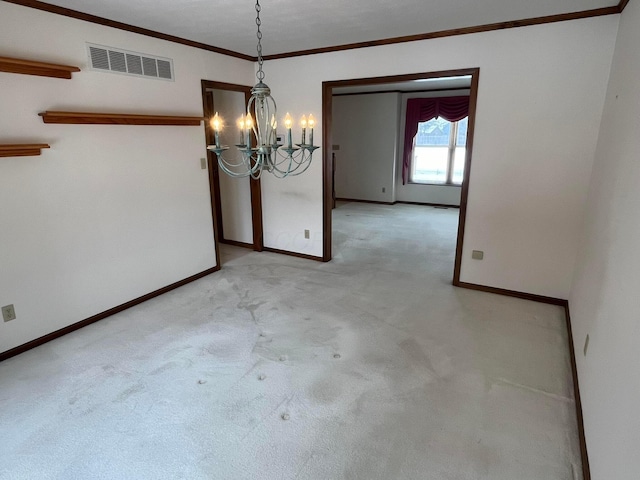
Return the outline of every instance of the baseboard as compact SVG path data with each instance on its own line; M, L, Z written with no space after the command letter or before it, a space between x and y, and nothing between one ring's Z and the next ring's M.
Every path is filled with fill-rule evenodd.
M403 204L412 205L429 206L439 208L455 208L459 209L460 207L459 205L449 204L434 203L426 202L417 202L401 201L397 201L393 203L396 204Z
M370 200L355 199L345 198L337 198L334 200L339 201L347 202L366 203L384 205L393 205L400 204L415 205L435 207L448 208L460 208L459 205L422 202L397 201L391 202L386 202Z
M579 438L581 458L583 469L583 480L591 480L589 462L585 435L581 400L578 377L575 353L575 349L573 337L571 320L568 302L565 302L565 314L568 337L574 392L575 404Z
M557 298L538 295L516 291L492 287L470 283L464 282L454 282L454 286L474 290L497 294L507 296L549 304L556 305L563 307L567 304L566 300Z
M95 315L26 343L1 353L0 354L0 362L60 337L115 314L142 303L150 299L158 296L220 270L219 265L174 283L132 300Z
M353 202L360 203L366 203L382 205L392 205L396 202L387 202L371 200L352 199L348 198L336 198L335 201Z
M253 244L232 240L222 239L218 242L221 243L239 247L251 249L253 250L254 246Z
M305 259L310 260L322 262L324 261L322 257L314 256L291 251L281 250L273 248L267 247L263 247L263 251L291 256Z

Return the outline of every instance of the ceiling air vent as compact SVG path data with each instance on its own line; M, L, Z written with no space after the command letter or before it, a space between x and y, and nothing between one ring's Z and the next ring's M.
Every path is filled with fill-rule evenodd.
M173 61L167 58L134 52L116 48L93 44L87 44L87 48L90 65L93 70L97 70L142 77L173 81L174 77Z

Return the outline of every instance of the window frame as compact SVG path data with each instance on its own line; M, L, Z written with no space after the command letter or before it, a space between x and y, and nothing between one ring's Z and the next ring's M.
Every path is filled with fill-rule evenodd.
M409 172L408 184L419 185L444 186L452 186L461 187L464 182L464 172L462 181L459 183L453 182L453 176L455 155L455 151L458 146L457 144L457 140L460 122L468 118L468 116L458 121L450 122L451 126L449 134L449 142L447 155L447 163L446 178L445 182L423 181L418 181L414 180L414 165L416 150L416 142L419 132L414 137L412 150L411 161ZM426 146L421 148L440 148L443 146ZM465 163L466 161L466 139L465 141ZM419 122L423 124L427 122Z

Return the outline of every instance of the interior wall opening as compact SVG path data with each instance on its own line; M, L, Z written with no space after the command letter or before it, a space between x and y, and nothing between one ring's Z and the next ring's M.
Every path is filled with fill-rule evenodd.
M260 180L247 177L241 178L234 178L223 173L218 166L215 154L208 151L207 166L209 173L210 189L216 248L219 253L219 243L248 248L261 252L263 248L262 209ZM202 85L204 112L206 119L206 137L207 145L213 144L213 133L208 121L216 113L228 123L246 114L246 106L250 93L251 87L203 80ZM236 126L232 124L224 124L220 134L220 140L223 144L232 145L238 143Z
M479 68L452 71L327 82L323 83L324 158L325 228L324 261L331 260L334 247L344 248L344 232L334 233L332 209L363 209L350 204L355 202L378 206L367 214L384 215L386 211L392 224L398 221L390 207L410 204L399 217L416 214L416 207L425 216L429 216L445 230L451 230L451 212L443 217L442 209L450 209L456 213L452 247L453 284L458 284L459 280L472 148ZM417 226L419 216L414 218L412 228ZM345 215L354 216L354 211ZM417 115L416 108L422 109Z

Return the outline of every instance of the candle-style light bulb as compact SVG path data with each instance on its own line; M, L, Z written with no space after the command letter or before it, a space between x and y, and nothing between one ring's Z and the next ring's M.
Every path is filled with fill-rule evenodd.
M308 120L308 124L310 129L309 142L310 145L313 145L313 131L315 124L315 119L313 115L314 114L310 114Z
M270 123L271 129L271 138L269 139L269 143L273 145L277 144L277 122L275 116L276 115L272 115Z
M216 148L220 148L219 136L219 132L222 126L222 121L218 114L218 112L217 111L211 120L210 119L210 124L214 131L215 143Z
M287 113L284 118L285 128L287 129L291 129L292 127L292 118L288 112Z
M237 125L239 129L240 133L240 144L244 146L244 137L245 131L244 133L245 125L245 118L243 114L237 121Z
M245 118L245 144L246 144L249 149L251 145L251 132L253 125L253 121L251 116L248 112Z
M292 135L291 131L292 123L292 118L288 112L287 113L284 119L285 127L287 131L287 148L291 149L292 147Z
M301 145L304 145L306 142L306 134L307 120L307 116L303 115L300 122L302 129Z

